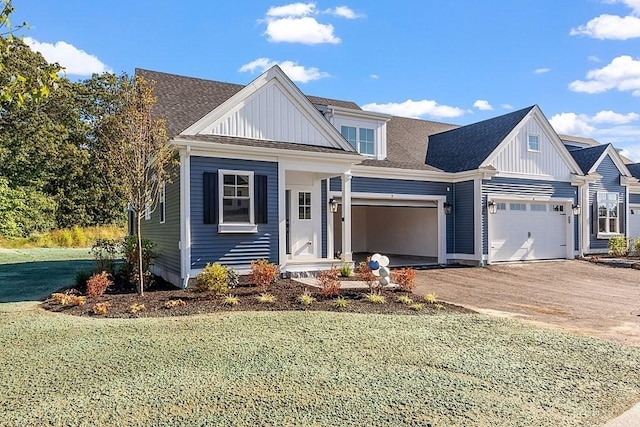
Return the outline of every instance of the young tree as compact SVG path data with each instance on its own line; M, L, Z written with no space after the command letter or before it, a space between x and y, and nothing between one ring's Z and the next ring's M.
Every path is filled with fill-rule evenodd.
M152 213L157 206L160 192L163 182L170 179L169 166L174 152L168 144L168 138L163 120L152 116L152 108L155 103L152 86L139 75L132 79L120 79L120 93L115 112L105 119L102 128L106 138L109 142L107 154L111 160L111 175L119 175L119 183L125 202L135 214L138 255L138 278L137 291L141 296L144 291L144 282L141 219L145 212Z

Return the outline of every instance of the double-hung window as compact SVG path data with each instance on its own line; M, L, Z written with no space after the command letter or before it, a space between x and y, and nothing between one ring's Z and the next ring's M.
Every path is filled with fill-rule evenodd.
M253 172L247 171L220 171L220 177L219 184L221 188L219 193L221 198L219 208L220 220L220 224L254 224L253 209Z
M611 192L597 192L597 197L598 233L601 234L615 234L620 232L620 227L618 207L619 199L618 201L619 193Z
M540 151L539 136L539 135L532 134L528 134L527 145L528 143L527 147L528 151L536 151L534 152Z

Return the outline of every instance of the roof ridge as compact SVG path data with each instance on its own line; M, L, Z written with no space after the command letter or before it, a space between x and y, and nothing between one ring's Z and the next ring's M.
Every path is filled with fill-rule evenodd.
M169 73L160 71L150 70L136 67L135 70L136 75L138 71L160 74L167 76L176 77L184 79L196 80L204 82L214 83L218 83L236 86L243 87L247 86L246 84L234 83L224 81L209 79L198 77L187 76L173 73Z

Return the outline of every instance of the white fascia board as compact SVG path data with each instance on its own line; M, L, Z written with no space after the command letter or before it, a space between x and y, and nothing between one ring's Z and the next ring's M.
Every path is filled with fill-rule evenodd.
M621 175L620 178L620 185L629 187L630 189L634 187L636 187L640 188L640 182L637 178Z
M522 201L545 202L571 203L575 202L573 198L542 196L518 195L510 194L492 193L488 193L487 196L487 200L515 201Z
M387 122L394 116L387 114L374 112L362 110L358 110L341 107L330 105L326 107L334 113L339 113L339 115L344 116L367 119L373 119L378 121L382 121Z
M557 178L551 175L541 175L525 174L510 172L498 172L496 175L499 177L512 178L521 179L536 180L543 181L566 182L570 182L561 179L557 179Z
M615 149L612 145L609 145L605 151L601 155L591 168L588 173L594 173L597 169L600 164L604 159L607 155L611 158L621 175L627 177L632 177L630 172L620 157L619 153Z
M414 169L407 169L354 165L352 168L353 175L358 177L406 180L431 181L453 183L471 180L479 177L482 179L489 179L498 172L494 169L482 169L453 173L441 171L430 171Z
M359 192L352 192L352 198L365 199L395 200L406 201L446 201L446 196L413 195L409 194L380 193ZM333 198L341 200L342 191L330 191L329 195Z
M183 131L180 135L195 135L201 132L212 123L218 120L230 112L238 105L245 102L250 96L270 81L274 79L282 86L286 94L290 96L292 101L298 105L305 112L308 119L315 123L324 135L328 139L334 143L336 148L341 148L347 151L353 151L353 147L344 139L337 129L332 126L313 105L309 100L278 66L275 65L263 73L233 96Z

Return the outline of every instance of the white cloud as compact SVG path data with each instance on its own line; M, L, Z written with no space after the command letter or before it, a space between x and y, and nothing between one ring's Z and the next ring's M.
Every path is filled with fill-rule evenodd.
M450 118L459 117L464 114L464 110L456 107L441 105L432 100L426 100L414 101L409 99L401 103L387 103L385 104L371 103L362 106L363 110L373 111L390 114L398 116L418 118L425 116L429 116L439 118Z
M379 75L375 74L371 74L370 77L372 79L378 79L379 77Z
M622 16L603 14L586 23L570 30L570 35L584 35L589 37L598 39L625 40L640 37L640 18L633 16Z
M89 76L95 73L99 73L111 71L108 67L95 56L87 53L64 41L59 41L54 44L44 42L40 42L30 37L25 37L24 42L34 51L41 53L46 60L51 63L59 63L65 70L67 75Z
M306 16L312 14L316 11L316 7L315 3L295 3L286 5L272 7L266 12L267 17L287 17Z
M548 120L557 133L578 136L591 137L596 128L588 124L589 118L585 115L579 115L570 111L569 113L560 113L553 116Z
M614 4L621 3L632 9L632 13L636 15L640 15L640 0L603 0L603 3L608 4Z
M487 100L476 100L473 105L473 107L479 109L477 110L486 111L493 110L493 108Z
M334 8L325 10L324 13L327 13L336 16L348 19L355 19L363 17L364 15L357 13L347 6L339 6Z
M640 60L637 60L628 55L624 55L615 58L607 65L599 69L590 70L587 74L587 81L577 80L569 84L569 90L576 92L582 92L591 94L602 93L614 89L621 91L631 91L634 96L640 96Z
M587 58L589 62L594 62L598 63L602 61L601 60L598 56L592 55Z
M511 110L515 108L510 104L501 104L501 107L504 109Z
M277 64L292 81L300 83L307 83L311 81L329 77L329 74L321 71L315 67L305 67L295 62L287 60L279 62L262 57L241 66L239 70L241 72L249 72L253 73L258 72L263 72Z
M548 68L537 68L539 69L535 69L533 73L536 74L542 74L547 73L552 69Z
M599 112L594 116L590 120L594 123L624 124L636 121L640 118L640 114L635 113L631 113L623 114L617 113L610 110L604 110Z

